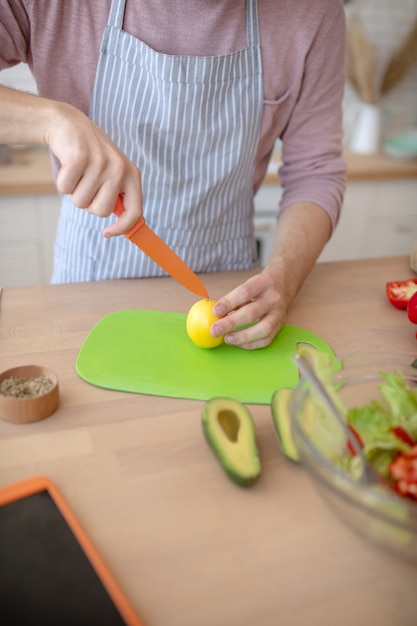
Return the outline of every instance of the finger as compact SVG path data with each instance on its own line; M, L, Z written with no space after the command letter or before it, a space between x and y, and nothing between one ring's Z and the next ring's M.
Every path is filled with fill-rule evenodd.
M238 344L236 344L236 347L242 349L250 351L251 350L255 350L267 347L272 341L272 338L266 338L260 340L250 341L246 343Z
M210 333L215 337L223 335L230 332L239 327L254 322L259 319L259 317L267 312L266 308L262 308L262 313L257 312L257 308L253 303L249 303L244 306L232 312L213 323L210 329Z
M80 181L82 177L82 167L80 166L75 167L67 165L62 165L57 175L56 184L58 192L65 195L69 195L73 193Z
M213 308L213 314L219 317L222 317L237 309L248 302L248 298L244 295L246 290L245 290L242 285L235 289L227 295L219 299L216 303Z
M81 209L85 209L92 213L96 213L97 215L102 216L100 209L99 211L100 202L95 201L96 197L99 197L100 188L100 184L96 179L88 173L85 173L80 179L76 187L70 195L72 201L75 206Z
M270 313L263 318L257 323L249 327L225 335L225 342L232 345L245 349L257 349L269 345L282 326L282 320L280 324L276 315L272 313Z
M106 238L123 234L127 232L141 217L143 213L142 206L142 191L139 170L138 175L131 180L124 190L123 197L124 212L120 216L117 221L104 229L103 234ZM117 196L112 207L116 206Z
M271 311L277 312L280 306L281 296L274 290L268 289L267 291L260 294L254 299L237 309L235 309L227 315L214 322L210 330L211 334L215 337L223 335L232 331L237 328L260 320Z
M213 313L217 316L222 317L230 312L239 308L256 298L263 292L271 286L271 280L269 276L263 274L259 274L252 277L218 300L216 304L213 308Z
M100 187L90 203L86 208L89 212L101 217L107 217L112 214L118 198L118 191L113 182L114 181L107 181Z
M82 167L81 160L77 160L77 167L67 165L62 167L58 175L59 179L59 190L63 193L70 195L73 204L79 208L88 209L91 205L100 188L103 183L103 179L102 172L97 162L91 163L90 165Z
M105 160L96 156L94 160L90 161L85 168L81 177L71 194L71 198L75 206L85 209L101 217L105 217L111 214L116 199L123 182L124 162L120 159Z

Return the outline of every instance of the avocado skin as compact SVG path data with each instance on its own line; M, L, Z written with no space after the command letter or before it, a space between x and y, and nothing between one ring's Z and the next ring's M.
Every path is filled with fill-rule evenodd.
M289 410L289 404L294 389L286 388L282 388L275 391L272 398L271 405L272 416L277 435L280 448L284 455L290 460L296 463L300 463L300 458L292 438L291 431L291 418Z
M254 420L250 412L242 403L230 398L221 398L217 397L209 400L205 403L202 414L202 427L207 442L225 472L232 481L239 486L247 488L255 484L259 478L262 470L256 441ZM222 411L234 413L239 422L239 430L244 430L245 438L232 443L223 429L219 425L219 416ZM250 466L243 470L235 461L233 457L239 453L239 449L243 451L245 446L250 459Z

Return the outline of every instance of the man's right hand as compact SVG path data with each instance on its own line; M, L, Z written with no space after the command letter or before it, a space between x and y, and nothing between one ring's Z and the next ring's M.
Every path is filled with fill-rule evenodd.
M123 195L124 212L119 219L105 229L102 234L107 237L124 234L135 224L142 215L142 196L141 175L138 169L94 122L72 105L31 94L0 86L0 143L33 144L47 144L61 165L56 182L58 191L63 194L68 194L76 206L101 217L107 217L112 213L119 195Z
M125 233L142 216L142 197L140 172L136 167L119 149L95 123L77 109L69 105L57 103L55 114L45 136L45 141L61 164L57 179L57 187L59 192L70 195L73 202L76 206L102 217L107 217L112 213L119 195L123 195L124 212L115 223L105 229L103 234L108 237Z

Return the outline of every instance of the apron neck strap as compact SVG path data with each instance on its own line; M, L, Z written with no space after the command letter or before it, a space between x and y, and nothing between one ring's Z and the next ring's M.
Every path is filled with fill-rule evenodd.
M122 29L123 22L126 2L126 0L111 0L111 4L110 11L108 19L108 26L117 28Z
M258 5L257 0L246 0L246 27L247 43L248 47L259 47L260 42L258 16ZM110 10L108 21L108 26L122 29L126 0L112 0Z
M258 5L257 0L246 0L246 22L247 44L248 47L258 47L260 44L259 26L258 17Z

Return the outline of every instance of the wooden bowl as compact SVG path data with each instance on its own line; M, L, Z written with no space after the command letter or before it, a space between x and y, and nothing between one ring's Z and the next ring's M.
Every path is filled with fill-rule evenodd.
M45 376L52 381L52 388L48 391L39 395L19 397L0 393L0 417L5 420L14 423L22 424L39 421L52 415L57 409L59 405L59 388L57 376L53 370L45 367L34 365L26 365L13 368L5 371L0 374L0 383L11 377L33 379L43 376Z

